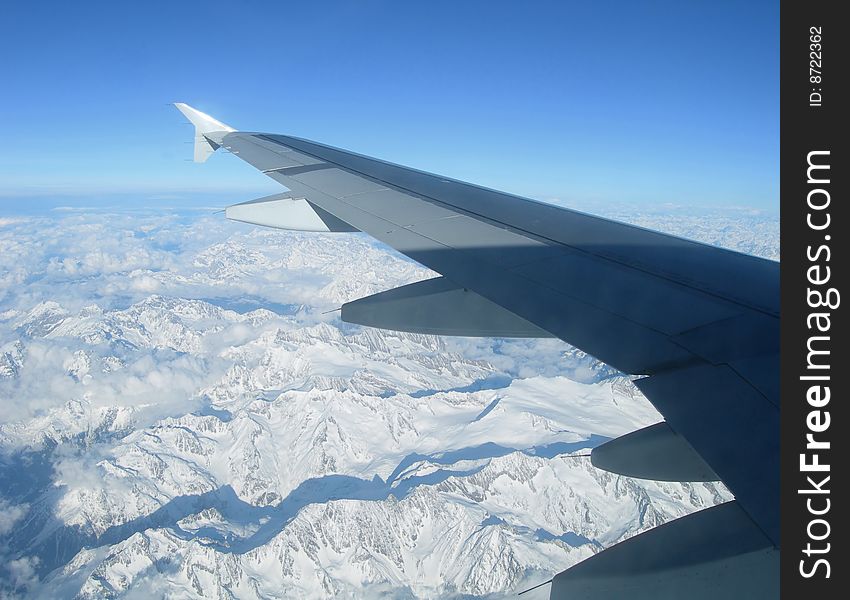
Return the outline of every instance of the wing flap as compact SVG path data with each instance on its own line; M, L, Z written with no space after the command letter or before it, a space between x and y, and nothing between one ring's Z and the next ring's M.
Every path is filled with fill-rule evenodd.
M622 542L556 575L552 583L550 598L560 600L654 600L665 599L712 600L719 598L769 599L779 597L779 552L750 520L745 512L733 501L680 518Z
M543 283L553 289L666 335L675 335L692 329L739 315L743 309L738 305L696 292L689 288L662 278L648 276L622 265L572 250L568 250L561 255L536 261L511 269L519 275Z
M366 212L373 215L378 215L399 227L409 227L432 221L442 220L456 217L457 213L437 204L419 199L393 189L385 189L378 192L363 194L357 197L357 207Z

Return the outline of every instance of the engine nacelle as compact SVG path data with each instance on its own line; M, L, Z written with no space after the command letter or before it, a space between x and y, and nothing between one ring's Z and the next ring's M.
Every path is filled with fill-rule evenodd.
M679 435L664 421L614 439L594 448L591 453L591 461L594 466L607 471L631 477L664 481L716 481L720 479L711 468L683 437Z
M341 311L342 321L379 328L414 333L455 336L484 337L527 337L538 338L553 337L549 333L485 298L442 277L437 277L396 288L344 304Z

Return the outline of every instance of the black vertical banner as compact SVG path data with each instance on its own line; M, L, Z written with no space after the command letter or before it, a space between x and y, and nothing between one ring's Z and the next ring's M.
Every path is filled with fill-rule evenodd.
M781 3L781 339L782 499L781 587L784 598L846 598L850 587L850 564L847 560L848 533L846 525L850 479L845 466L850 449L850 415L847 408L850 365L841 349L846 348L850 337L845 302L850 302L850 290L838 283L848 280L847 238L850 234L850 220L846 211L848 169L846 148L847 129L844 115L850 108L846 91L850 51L850 24L839 15L839 3L795 0Z

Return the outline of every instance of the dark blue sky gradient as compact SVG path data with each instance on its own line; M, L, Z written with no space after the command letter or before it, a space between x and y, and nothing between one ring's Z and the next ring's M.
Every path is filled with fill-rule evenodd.
M713 206L749 206L777 212L779 201L779 19L777 2L526 3L518 2L265 2L232 0L228 2L6 2L0 27L0 112L4 138L0 155L0 207L23 196L77 197L129 193L152 197L232 192L237 201L277 186L233 157L215 156L205 166L189 163L191 129L167 102L185 101L240 129L294 134L431 171L545 200Z

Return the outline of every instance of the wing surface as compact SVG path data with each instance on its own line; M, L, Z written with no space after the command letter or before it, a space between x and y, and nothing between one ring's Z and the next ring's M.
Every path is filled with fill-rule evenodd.
M659 479L687 476L686 464L697 465L696 481L713 472L735 495L734 523L747 523L751 530L735 525L745 542L741 555L751 556L757 539L767 558L758 562L768 578L778 575L779 522L779 267L778 263L511 195L291 136L209 129L222 124L200 113L214 124L194 115L206 130L197 134L214 149L220 145L289 189L288 197L308 205L325 224L333 220L327 231L363 231L442 275L441 279L352 302L347 312L370 325L396 329L482 335L516 332L521 336L552 335L629 374L646 376L635 382L664 416L667 424L643 435L632 434L604 452L605 469L628 474L636 456L653 457L644 473ZM561 575L554 582L551 597L577 593ZM691 520L690 530L699 530L698 523L718 524L691 515L670 524ZM669 455L677 450L694 460L673 462ZM457 305L458 314L446 319L445 304ZM713 518L728 521L732 512L716 511ZM727 560L738 547L733 543L724 545ZM286 216L275 219L276 226L286 227ZM653 597L667 597L660 587Z

